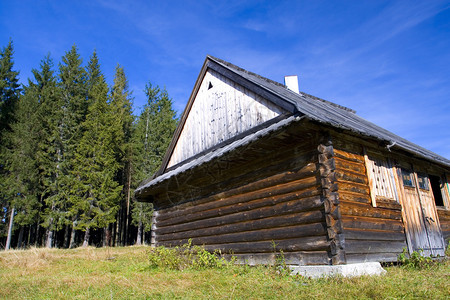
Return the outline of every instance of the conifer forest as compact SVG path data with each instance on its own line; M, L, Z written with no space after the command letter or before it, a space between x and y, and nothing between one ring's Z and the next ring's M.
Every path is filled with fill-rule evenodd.
M0 49L0 200L1 204L0 233L0 247L4 249L23 248L30 246L68 248L83 246L112 246L141 244L150 239L152 205L134 201L133 191L142 181L149 178L158 168L177 124L177 118L167 91L148 82L145 89L147 103L137 115L133 115L133 98L123 66L117 65L112 85L107 83L101 69L99 59L95 50L85 64L74 44L57 63L48 55L36 64L37 68L32 70L33 75L26 84L19 84L19 71L14 68L14 47L12 40Z

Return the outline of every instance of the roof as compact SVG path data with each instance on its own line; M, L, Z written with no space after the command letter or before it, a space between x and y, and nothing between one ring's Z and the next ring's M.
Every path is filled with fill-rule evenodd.
M308 118L334 127L350 131L360 135L371 137L387 142L394 148L398 148L413 154L446 166L450 166L450 160L415 144L387 130L372 123L357 115L353 110L339 105L307 94L302 92L298 94L286 88L284 85L258 75L247 71L232 64L208 55L207 59L234 73L239 76L244 80L256 85L286 102L292 104L294 108L292 112L299 112Z
M405 151L414 155L434 162L444 166L450 167L450 160L440 156L362 118L356 114L354 110L302 92L298 94L288 89L284 85L243 69L230 63L211 56L207 56L198 79L174 136L159 171L148 181L140 186L136 191L137 196L145 190L169 178L194 167L209 161L235 149L241 145L256 140L272 131L302 119L307 119L336 128L351 132L356 135L370 137L385 142L389 149L397 149ZM222 143L170 168L166 167L175 146L196 94L196 90L208 68L215 71L287 110L291 115L283 116L283 119L274 121L267 127L258 127L256 131L251 129L245 136L241 135L228 142Z

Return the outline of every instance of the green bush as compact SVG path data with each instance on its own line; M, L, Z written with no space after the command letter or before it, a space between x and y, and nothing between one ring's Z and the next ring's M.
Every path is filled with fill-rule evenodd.
M183 263L182 258L179 254L179 249L173 248L158 247L151 250L149 257L150 265L152 268L173 269L181 269Z
M191 240L186 244L171 248L167 248L162 246L154 248L150 251L149 257L150 267L155 268L177 270L181 270L189 268L196 269L217 269L226 267L234 263L234 257L229 261L227 261L220 251L208 252L204 247L196 246L192 246Z
M434 263L431 257L429 257L423 256L423 250L421 249L418 251L420 252L414 251L410 256L406 248L403 248L403 252L399 255L398 260L399 263L403 266L407 268L423 269L431 267Z

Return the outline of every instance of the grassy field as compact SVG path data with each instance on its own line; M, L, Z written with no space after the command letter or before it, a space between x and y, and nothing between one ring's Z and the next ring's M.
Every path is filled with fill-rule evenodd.
M279 275L274 268L266 267L230 266L220 269L206 269L202 270L188 269L182 271L154 269L149 267L149 247L121 247L117 248L94 248L65 250L59 249L38 249L6 251L0 252L0 299L107 299L126 299L133 298L170 299L174 298L185 299L201 298L206 299L379 299L408 299L413 298L450 299L450 265L449 261L421 270L398 267L386 267L387 274L382 276L351 278L308 279L298 276Z

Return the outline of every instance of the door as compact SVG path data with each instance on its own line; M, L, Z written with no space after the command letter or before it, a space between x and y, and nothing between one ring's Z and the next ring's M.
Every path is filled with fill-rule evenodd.
M409 252L415 251L419 252L423 250L423 255L428 256L445 256L445 248L435 204L433 194L428 176L425 174L418 173L405 169L398 168L398 172L401 180L399 180L402 187L404 197L402 197L403 217L405 224L405 229L407 236Z
M419 194L419 200L420 200L423 213L425 227L428 235L428 239L430 244L430 248L432 255L436 256L438 255L445 256L445 246L440 226L439 219L437 214L435 196L433 192L437 194L441 195L438 183L438 190L434 191L428 175L419 173L415 173L415 177L417 185L416 188ZM440 200L442 201L442 195Z

